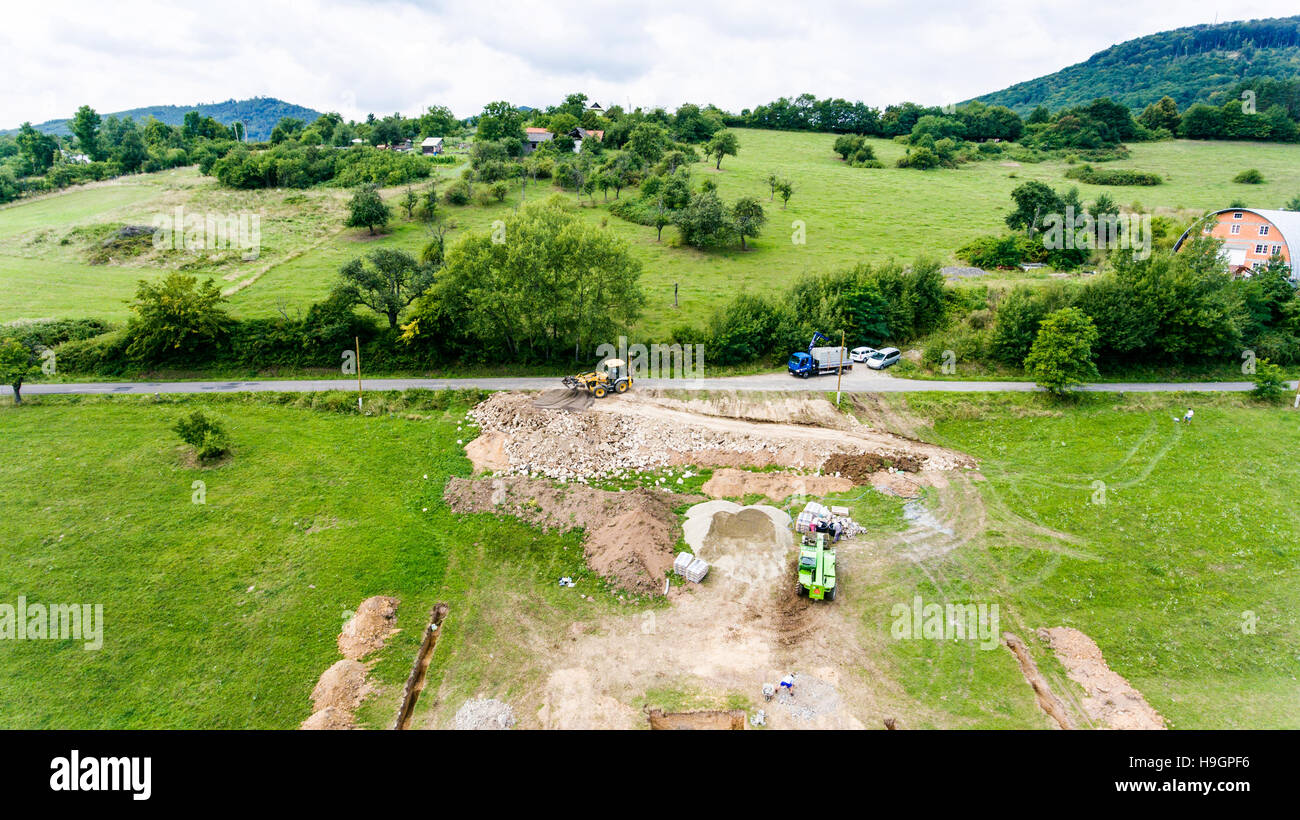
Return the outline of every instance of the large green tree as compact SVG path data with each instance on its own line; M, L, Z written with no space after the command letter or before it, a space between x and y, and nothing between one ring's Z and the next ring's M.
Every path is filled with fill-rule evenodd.
M745 237L755 237L759 235L766 220L766 215L762 206L758 199L753 197L742 197L735 202L731 210L733 229L739 237L742 251L746 249Z
M15 404L21 404L21 387L26 380L40 371L34 351L17 339L0 339L0 383L11 385Z
M139 280L135 299L129 304L133 314L127 329L127 355L136 360L150 364L193 356L221 342L229 326L229 318L222 306L224 299L219 289L210 278L200 282L196 277L172 272L159 282Z
M1091 319L1078 308L1068 307L1049 314L1042 322L1035 340L1025 361L1026 370L1040 386L1055 394L1062 394L1090 379L1098 379L1098 372L1093 359L1093 348L1098 338L1098 332Z
M721 161L726 156L735 156L738 151L739 144L735 133L728 130L716 132L706 145L706 151L708 156L716 159L716 169L720 170Z
M494 101L485 106L477 121L477 139L484 141L495 141L503 139L510 139L517 142L523 139L523 113L507 101Z
M356 191L348 204L349 216L345 223L346 227L367 227L371 236L376 233L376 227L384 227L391 218L391 211L383 201L381 196L375 186L365 186Z
M505 220L504 229L495 235L470 234L448 251L440 283L413 307L415 336L432 332L461 339L465 349L499 351L518 358L551 359L568 349L579 359L602 343L613 343L639 315L645 300L640 284L641 267L624 242L609 232L578 217L564 201L557 197L530 205Z
M88 105L82 105L77 111L69 123L70 132L77 138L80 149L93 160L102 160L99 144L99 132L101 124L101 117Z
M354 293L357 301L388 319L390 328L397 329L399 314L434 284L437 272L437 256L426 255L423 263L405 251L390 249L381 249L373 252L366 258L354 258L339 271L345 285Z

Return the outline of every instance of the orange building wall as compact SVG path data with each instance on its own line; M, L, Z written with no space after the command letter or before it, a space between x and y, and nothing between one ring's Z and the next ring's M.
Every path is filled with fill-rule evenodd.
M1210 230L1204 234L1224 241L1224 248L1246 248L1246 264L1254 266L1264 263L1271 257L1274 246L1280 246L1283 260L1290 264L1290 250L1276 226L1263 217L1248 211L1229 211L1219 215L1217 222L1206 225ZM1261 237L1259 230L1262 225L1269 229L1267 235ZM1240 226L1238 234L1231 233L1234 225ZM1260 245L1264 246L1262 254L1255 249ZM1233 218L1238 213L1242 214L1240 219Z

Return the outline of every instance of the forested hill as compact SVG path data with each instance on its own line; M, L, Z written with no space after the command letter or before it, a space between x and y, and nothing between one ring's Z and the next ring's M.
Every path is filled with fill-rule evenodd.
M320 112L271 97L255 97L250 99L180 106L172 105L145 107L111 113L120 119L129 116L138 123L151 116L168 125L177 126L182 124L186 113L197 110L202 117L211 117L227 127L237 121L245 123L249 139L265 141L278 121L284 117L295 118L309 123L320 117ZM50 134L67 135L69 119L57 119L33 126L39 131Z
M1266 77L1279 80L1300 77L1300 16L1187 27L1154 34L1115 45L1074 66L977 98L988 104L1002 104L1024 115L1040 104L1052 110L1085 104L1099 97L1109 97L1137 111L1167 95L1175 100L1181 110L1196 102L1224 102L1223 95L1245 78Z

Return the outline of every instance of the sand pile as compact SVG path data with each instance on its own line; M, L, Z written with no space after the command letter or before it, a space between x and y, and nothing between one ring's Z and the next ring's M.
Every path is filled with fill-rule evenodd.
M385 596L374 596L363 601L353 616L345 625L338 638L338 649L345 658L360 659L382 647L392 631L396 621L396 607L399 602L396 598Z
M751 402L696 408L692 402L621 398L598 401L585 412L538 408L529 394L497 393L470 411L481 430L483 442L467 446L467 453L479 470L579 481L682 464L722 467L774 465L833 473L824 466L835 454L872 455L881 466L887 463L910 469L949 470L976 466L970 457L939 447L862 427L846 417L825 418L824 401L815 399L804 413L797 400L785 399L776 405L788 421L750 420L759 414ZM724 415L728 411L746 414L750 419ZM815 419L835 426L799 423Z
M663 581L673 562L679 529L674 507L702 500L699 496L675 494L641 487L627 492L606 491L580 485L558 487L548 481L513 476L473 480L452 477L444 488L444 498L454 511L507 514L549 530L586 530L584 550L590 569L629 592L661 594Z

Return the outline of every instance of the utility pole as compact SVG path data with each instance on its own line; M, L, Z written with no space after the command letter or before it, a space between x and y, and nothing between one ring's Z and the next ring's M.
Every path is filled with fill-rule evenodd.
M361 373L361 362L359 348L359 337L354 336L354 340L356 357L358 392L358 409L359 413L363 411L362 376Z
M845 333L842 329L841 338L841 343L839 353L840 358L838 363L837 380L837 390L836 405L838 409L840 404L843 364L843 357L845 353L844 345L845 343Z

